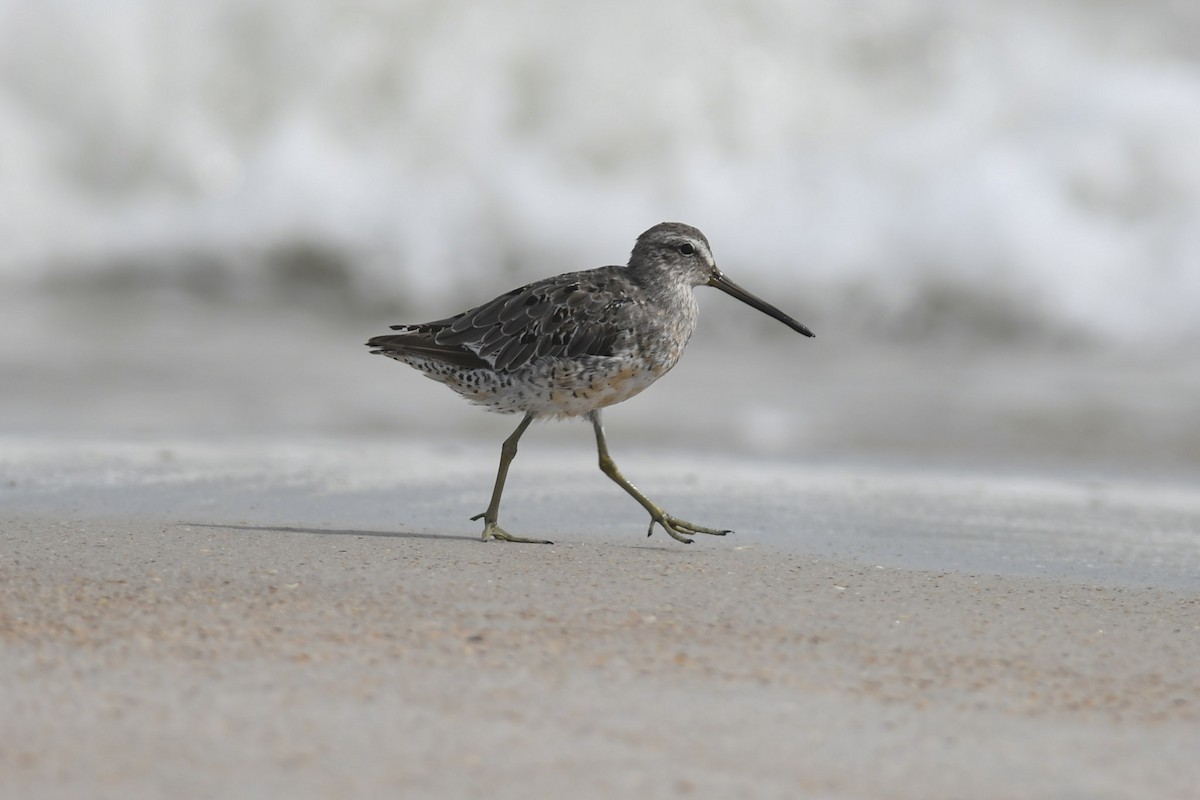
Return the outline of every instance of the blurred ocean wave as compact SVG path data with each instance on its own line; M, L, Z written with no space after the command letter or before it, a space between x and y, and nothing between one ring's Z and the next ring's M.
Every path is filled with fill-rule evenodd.
M299 293L332 307L397 306L419 317L440 316L525 279L624 259L637 232L662 219L686 220L705 229L728 273L811 322L917 338L949 331L997 341L1046 336L1113 342L1173 343L1200 336L1200 25L1200 6L1179 2L839 2L835 0L600 4L243 0L190 3L174 0L0 0L0 285L31 287L48 302L69 289L168 290L187 297L288 304Z

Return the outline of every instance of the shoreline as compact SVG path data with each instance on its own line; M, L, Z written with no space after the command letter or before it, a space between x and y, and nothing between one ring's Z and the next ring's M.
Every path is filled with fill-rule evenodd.
M994 470L857 462L798 462L741 458L634 447L615 454L624 472L668 511L697 522L735 530L730 537L699 536L692 548L757 547L876 566L1050 578L1074 583L1200 589L1200 500L1185 473L1168 480L1065 470L1039 472L1010 465ZM499 448L467 441L405 438L380 441L329 438L307 441L273 438L229 441L182 438L140 440L0 436L0 505L6 512L99 518L129 516L164 525L256 524L477 537L482 525L467 519L487 504ZM596 468L590 442L565 447L552 441L523 449L512 466L500 517L516 533L540 536L564 543L634 545L644 539L645 513ZM660 529L648 543L668 543Z

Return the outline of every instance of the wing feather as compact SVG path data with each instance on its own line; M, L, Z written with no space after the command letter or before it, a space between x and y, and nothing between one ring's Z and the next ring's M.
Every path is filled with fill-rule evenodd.
M385 354L406 351L455 365L509 372L524 368L537 359L586 356L610 356L631 328L629 299L636 291L623 267L604 267L593 270L564 274L515 289L461 314L426 324L391 326L405 333L371 339L370 345Z

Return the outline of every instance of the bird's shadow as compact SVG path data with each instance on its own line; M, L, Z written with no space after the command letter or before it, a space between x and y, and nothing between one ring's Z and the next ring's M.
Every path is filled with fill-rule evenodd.
M377 531L353 529L316 528L294 526L229 524L189 522L179 522L181 526L204 528L248 531L255 532L273 532L321 535L394 538L399 539L421 539L439 541L459 541L481 543L481 537L450 534L424 533L404 531ZM634 543L617 542L616 546L622 549L633 549L643 551L669 553L689 553L688 548L642 541Z
M314 528L294 526L226 524L187 522L180 522L184 526L205 528L265 532L273 532L344 536L397 538L402 539L421 539L451 541L479 541L479 537L448 534L424 533L401 531L376 531L351 529Z

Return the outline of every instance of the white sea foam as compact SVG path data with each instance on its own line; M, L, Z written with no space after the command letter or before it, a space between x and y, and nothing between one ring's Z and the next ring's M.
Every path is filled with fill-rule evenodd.
M354 290L450 311L465 282L482 278L490 288L553 271L610 262L626 254L635 233L664 218L694 222L710 234L720 261L742 282L813 309L854 298L870 313L903 319L935 312L940 298L973 317L992 305L1031 321L1117 339L1161 340L1200 333L1200 10L1164 0L1139 3L778 0L592 4L435 2L234 0L190 3L179 0L0 0L0 270L9 283L135 267L169 281L185 270L219 269L242 290L263 289L263 254L299 243L335 252Z

